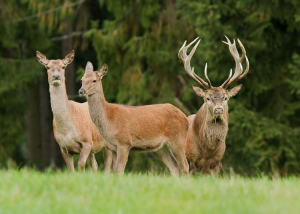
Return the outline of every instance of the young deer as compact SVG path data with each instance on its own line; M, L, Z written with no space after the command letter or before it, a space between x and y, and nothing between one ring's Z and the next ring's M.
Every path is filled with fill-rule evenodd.
M178 164L182 174L188 174L188 164L185 156L184 147L185 140L188 128L188 123L185 115L177 108L170 104L161 104L141 106L128 106L109 103L105 100L102 85L102 77L107 74L108 68L106 64L103 65L99 72L93 70L93 66L89 61L86 66L85 73L82 79L82 86L78 94L86 95L89 106L90 114L102 137L107 148L113 151L114 161L114 171L119 174L123 174L127 161L130 149L135 150L156 152L167 166L174 177L179 174Z
M204 99L204 103L199 110L196 115L192 115L188 117L189 127L186 143L186 154L190 167L191 172L200 170L204 174L210 174L219 173L222 167L221 161L224 155L226 146L225 143L228 127L229 118L228 111L228 102L229 98L235 96L240 90L242 85L238 85L231 89L227 90L228 86L246 76L249 70L249 62L246 55L246 51L240 40L237 40L242 50L242 56L240 57L236 47L235 40L232 44L229 39L225 36L227 40L226 44L229 46L229 50L235 62L236 67L234 75L232 77L232 69L228 78L220 87L213 87L207 75L207 65L206 63L204 72L207 83L205 81L194 73L194 68L191 68L190 61L200 41L200 39L196 44L189 55L187 55L187 49L199 39L197 38L186 47L186 41L179 51L178 56L184 64L185 70L191 78L201 85L204 89L194 86L193 87L196 94ZM243 73L242 61L246 58L246 69Z
M80 156L78 162L80 169L84 170L86 162L87 160L92 170L96 171L98 167L94 154L101 150L105 146L96 127L93 123L90 117L87 103L79 103L68 100L65 82L65 67L73 61L75 53L72 50L64 59L52 60L48 60L45 55L37 51L36 54L38 61L47 68L49 86L51 106L53 113L53 129L55 138L60 147L61 152L69 170L74 172L73 154L79 154ZM106 158L105 165L105 171L109 173L112 160L112 153L109 151Z

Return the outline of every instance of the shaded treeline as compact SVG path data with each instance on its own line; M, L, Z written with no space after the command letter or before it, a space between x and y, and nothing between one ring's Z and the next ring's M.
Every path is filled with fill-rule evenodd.
M240 1L230 0L220 1L175 0L163 1L155 0L142 2L135 0L124 1L62 0L54 0L37 1L32 0L16 1L3 0L0 4L0 75L0 162L4 168L8 159L12 159L18 164L32 164L42 168L47 167L51 164L56 167L64 166L58 147L53 138L51 112L46 71L35 59L35 51L39 50L50 59L61 58L73 48L76 52L75 61L67 67L66 75L69 98L83 102L77 95L84 66L89 60L98 68L105 62L110 68L103 83L107 101L135 105L139 105L169 102L183 110L187 115L196 112L203 102L192 90L191 84L196 84L186 74L177 56L178 51L185 40L191 41L198 36L202 39L191 63L198 75L203 76L204 64L208 62L208 74L213 85L221 84L228 76L230 68L234 68L234 62L229 54L228 47L221 42L226 34L229 38L239 38L245 46L250 63L250 72L242 82L243 88L237 96L229 101L230 125L227 140L227 148L223 162L224 170L231 168L242 173L251 174L261 171L268 173L292 174L300 172L300 103L299 99L300 93L300 11L299 2L295 0L283 1ZM162 165L156 156L151 154L131 153L128 170L143 170L160 169Z

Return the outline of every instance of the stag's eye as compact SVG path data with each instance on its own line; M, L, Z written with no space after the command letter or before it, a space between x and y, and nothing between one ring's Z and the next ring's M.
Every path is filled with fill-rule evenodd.
M62 69L65 69L67 67L63 66Z
M224 98L225 102L228 98L226 97Z
M46 69L49 70L51 68L48 66L46 66Z
M209 101L211 99L207 97L207 101Z
M93 80L94 83L96 83L96 80Z

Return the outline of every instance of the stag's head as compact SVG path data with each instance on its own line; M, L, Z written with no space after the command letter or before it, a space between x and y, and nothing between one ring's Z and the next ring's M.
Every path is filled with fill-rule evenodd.
M228 113L228 102L230 98L234 96L238 93L242 86L243 85L237 85L231 89L227 89L231 84L241 79L246 76L249 70L249 63L248 59L246 55L246 51L243 45L238 38L237 40L239 44L242 51L242 56L240 57L237 49L235 41L232 44L229 39L225 35L227 42L222 41L229 46L229 50L234 60L236 65L234 74L232 77L232 69L230 72L229 76L225 82L221 86L217 87L212 86L207 74L207 64L205 65L204 74L206 81L201 78L194 73L194 68L191 68L190 61L196 49L200 42L197 38L188 45L186 47L186 41L182 46L179 51L178 56L180 58L184 65L185 70L191 78L197 82L202 88L195 86L193 88L196 94L204 99L205 105L208 109L211 115L214 119L219 118L224 119L224 113ZM187 51L189 47L197 41L198 41L194 47L189 55L187 55ZM246 58L246 69L243 73L242 61Z
M66 66L72 62L74 58L75 54L74 50L73 50L68 54L66 55L64 59L50 60L49 61L45 55L38 51L36 53L37 59L40 63L46 67L48 75L48 81L50 85L58 86L59 85L65 81L65 70Z
M81 80L82 82L82 86L79 91L79 94L84 96L88 96L96 93L100 91L101 89L101 85L98 83L100 83L103 76L105 76L108 70L108 66L105 64L104 63L99 71L93 71L93 66L91 62L87 62L86 68L85 69L85 73Z

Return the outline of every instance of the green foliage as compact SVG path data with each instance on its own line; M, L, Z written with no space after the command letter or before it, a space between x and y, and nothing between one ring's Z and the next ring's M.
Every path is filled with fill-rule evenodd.
M242 80L243 88L239 95L230 101L230 129L227 140L227 150L224 161L224 169L231 167L243 173L250 173L259 170L275 173L279 172L283 174L299 172L300 166L299 151L299 111L299 64L299 20L300 13L297 1L265 1L261 2L245 1L190 1L178 0L175 4L171 2L151 1L144 3L137 1L109 1L101 0L100 4L108 9L114 18L105 21L100 27L94 23L91 30L84 35L91 40L97 53L99 63L108 63L110 70L104 81L104 88L106 96L109 101L136 105L141 104L170 102L178 106L187 112L196 112L203 102L194 94L189 85L195 83L187 77L177 57L177 52L185 40L190 41L199 36L202 40L191 62L197 72L201 77L205 62L208 62L208 70L210 78L214 86L218 86L225 80L234 64L229 53L227 46L221 43L224 34L231 38L239 38L246 48L251 66L248 76ZM182 101L181 105L175 101L177 97Z
M27 104L24 98L26 93L26 89L32 84L37 82L39 75L42 74L40 66L36 63L36 59L24 60L15 60L0 58L0 73L2 77L0 81L0 125L1 129L0 136L0 163L5 161L13 155L15 156L18 151L16 145L19 145L24 139L23 122Z
M224 34L231 38L239 38L245 46L250 63L250 71L246 78L241 81L243 87L239 94L229 101L230 117L230 128L227 139L227 149L224 159L224 170L231 168L241 173L252 174L258 170L264 172L284 175L300 172L300 146L299 142L300 132L300 75L299 71L300 61L299 49L300 45L300 9L298 0L256 1L248 0L204 1L192 0L164 1L154 0L141 2L134 0L124 1L120 0L78 1L74 0L36 1L32 0L14 1L5 0L1 3L0 24L0 73L1 127L0 138L0 163L19 149L19 145L24 139L24 127L22 123L26 107L24 93L30 86L29 82L39 77L41 67L33 58L36 50L47 51L48 58L60 58L60 42L53 44L53 37L61 34L63 26L66 21L72 22L76 31L85 32L83 37L74 39L74 48L81 47L76 53L77 79L81 78L86 61L91 61L98 70L104 62L110 67L108 73L103 80L105 94L108 101L132 105L139 105L161 103L171 103L182 109L188 115L197 111L204 101L195 95L190 85L195 83L187 76L177 55L179 49L185 40L189 42L199 35L201 42L191 63L198 75L203 76L204 64L208 62L208 74L214 86L218 86L227 78L229 71L234 65L227 46L221 43ZM161 169L161 163L155 155L132 153L127 170L135 171ZM32 14L37 14L36 18L20 21Z
M114 175L105 175L97 173L78 173L74 174L62 172L46 172L42 173L33 171L24 170L20 171L0 171L1 180L0 187L0 213L41 213L41 209L45 213L221 213L298 213L300 208L298 196L300 191L299 178L288 178L271 180L266 177L259 178L223 177L218 178L208 177L184 177L177 179L169 176L157 175L129 174L121 177Z

